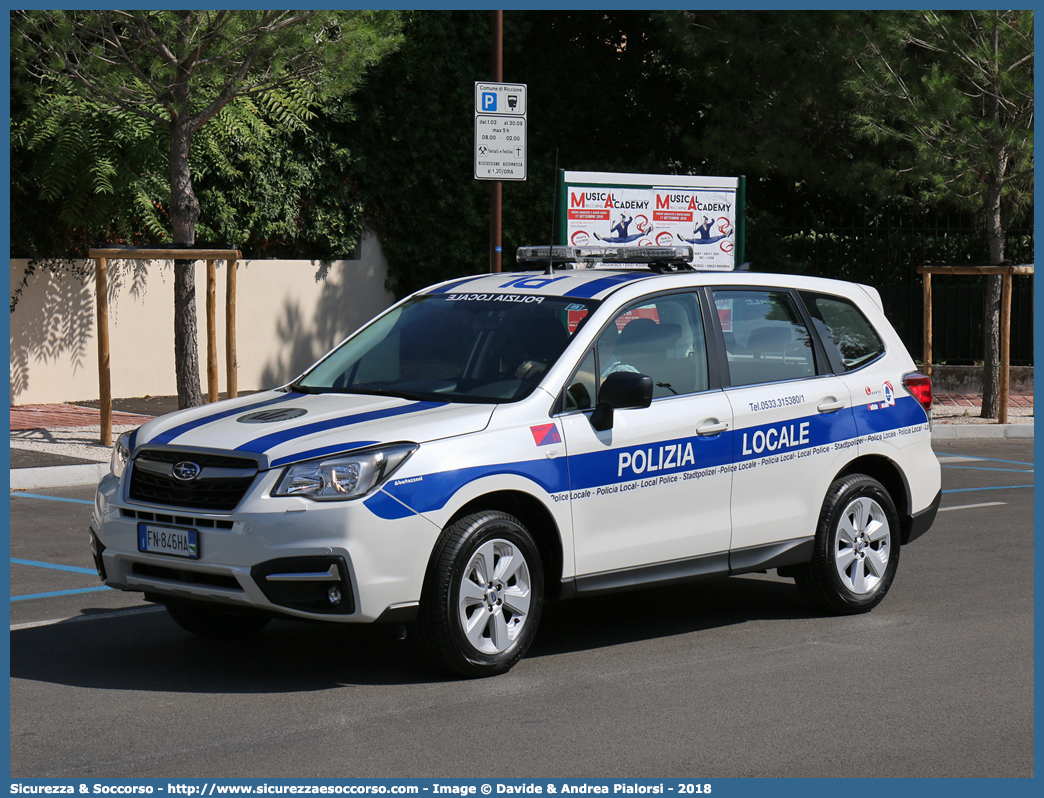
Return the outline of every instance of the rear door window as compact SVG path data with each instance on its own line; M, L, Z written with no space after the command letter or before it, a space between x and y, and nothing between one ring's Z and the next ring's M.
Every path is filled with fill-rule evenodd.
M713 291L714 302L724 337L731 382L733 386L758 384L811 377L816 374L812 340L793 297L789 292L769 289L719 289Z

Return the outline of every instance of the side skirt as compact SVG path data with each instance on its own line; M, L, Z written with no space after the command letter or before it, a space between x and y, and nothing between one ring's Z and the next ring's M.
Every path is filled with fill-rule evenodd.
M562 580L561 599L584 596L594 596L614 592L684 583L708 577L734 575L800 564L809 561L812 556L814 537L808 537L726 552L568 578Z

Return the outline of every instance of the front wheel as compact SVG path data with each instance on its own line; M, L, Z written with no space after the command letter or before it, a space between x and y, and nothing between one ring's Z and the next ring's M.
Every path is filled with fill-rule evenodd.
M900 549L898 516L893 501L884 487L876 479L858 474L840 478L831 485L823 504L817 529L812 560L794 571L798 588L813 605L832 614L854 614L868 611L881 602L893 581L898 565Z
M535 635L543 604L543 575L539 552L528 531L516 518L504 513L488 511L469 515L448 526L436 546L424 585L420 613L414 628L414 635L422 654L438 668L466 677L490 676L506 672L524 656Z

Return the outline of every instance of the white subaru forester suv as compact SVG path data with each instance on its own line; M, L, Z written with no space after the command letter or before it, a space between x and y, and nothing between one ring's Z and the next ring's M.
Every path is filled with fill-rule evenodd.
M824 613L863 613L882 601L895 577L901 548L931 527L940 501L940 469L930 445L931 387L886 319L876 290L862 285L807 277L740 272L697 273L674 266L692 256L682 248L541 248L520 249L519 259L555 262L542 272L477 275L445 282L407 297L362 328L288 386L160 417L119 439L96 498L90 533L96 566L103 583L164 604L177 624L202 636L228 636L258 631L271 617L406 625L424 655L441 669L469 677L503 673L520 660L534 638L545 601L775 568ZM630 263L627 268L584 268L589 261Z

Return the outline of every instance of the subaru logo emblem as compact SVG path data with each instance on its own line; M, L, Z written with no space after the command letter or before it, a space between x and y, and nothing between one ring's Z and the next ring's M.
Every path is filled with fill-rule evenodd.
M201 472L201 467L196 463L188 461L183 461L176 464L173 468L173 476L177 479L183 481L191 481L198 477Z

